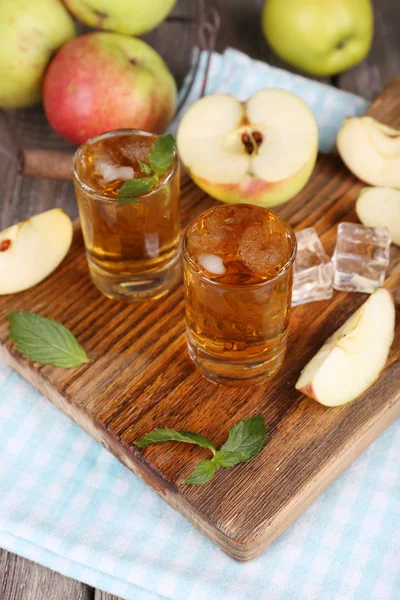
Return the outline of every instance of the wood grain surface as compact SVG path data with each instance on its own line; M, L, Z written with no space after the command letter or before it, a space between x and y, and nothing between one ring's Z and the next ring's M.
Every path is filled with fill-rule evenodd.
M361 95L372 100L380 93L389 77L400 72L400 3L396 0L373 0L375 19L375 34L371 51L361 63L338 77L328 79L327 82ZM77 215L77 210L72 183L17 178L15 163L2 157L0 161L0 226L5 227L26 217L56 205L62 207L73 217ZM217 46L220 51L229 46L237 48L273 65L294 71L288 64L282 62L268 47L263 38L260 26L259 15L264 0L246 0L245 6L242 0L218 0L218 7L224 18ZM40 106L30 109L9 112L8 116L14 128L16 138L24 147L63 150L74 149L52 132L43 115ZM31 569L31 562L6 551L2 551L0 563L0 600L32 600L30 589L25 586L24 571ZM185 67L182 63L181 29L177 23L166 23L147 36L148 41L156 46L167 61L174 75L181 78ZM37 600L66 600L81 600L78 591L67 596L60 587L54 585L54 577L51 571L39 565L35 565L40 583L36 589ZM193 10L192 1L178 0L173 15L179 16ZM13 588L3 586L3 582L10 572L13 577ZM97 591L95 599L110 600L112 596ZM184 32L186 44L193 33L190 29ZM84 585L90 598L94 598L95 591ZM58 576L69 584L69 579ZM12 566L18 563L18 569Z
M20 557L13 559L11 554L0 550L0 596L1 600L18 600L25 597L28 600L41 600L45 598L47 600L92 600L92 594L90 588L83 584L66 577ZM112 600L112 597L108 598L106 596L100 600Z
M333 300L297 307L292 313L286 362L281 372L261 386L242 389L219 387L204 379L190 361L186 347L182 284L159 302L128 305L109 300L98 293L89 278L80 230L76 230L71 250L60 268L36 289L0 299L0 356L162 496L172 506L183 514L234 558L241 560L253 558L268 546L400 412L400 335L397 336L385 370L376 384L356 402L336 409L326 408L302 396L293 388L301 369L322 344L366 299L364 295L335 292ZM222 444L230 427L241 419L263 412L269 429L268 440L261 454L249 463L227 470L219 470L211 483L203 486L189 486L182 483L199 460L206 458L208 451L183 444L165 444L140 451L132 443L156 427L167 427L200 432ZM333 251L338 221L355 221L354 203L362 184L347 171L338 157L326 156L320 159L310 182L296 198L277 210L297 229L315 225L329 254ZM30 310L61 321L73 331L94 362L72 371L34 364L21 357L8 340L7 312L20 309ZM369 113L390 125L400 125L400 77L392 80ZM185 177L182 182L182 226L215 202ZM400 272L400 250L392 246L392 258L385 286L395 292L399 292Z

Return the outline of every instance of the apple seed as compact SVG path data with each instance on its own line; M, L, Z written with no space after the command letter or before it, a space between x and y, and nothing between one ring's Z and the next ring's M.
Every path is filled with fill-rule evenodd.
M251 155L254 150L254 145L250 138L250 137L247 133L243 133L241 136L242 141L248 154Z
M11 245L11 241L10 239L6 239L0 242L0 252L4 252L4 251L8 250Z
M263 140L263 135L258 131L253 131L251 135L255 142L259 147Z

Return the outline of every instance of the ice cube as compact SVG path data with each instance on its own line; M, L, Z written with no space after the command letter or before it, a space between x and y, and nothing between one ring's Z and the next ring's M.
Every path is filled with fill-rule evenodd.
M296 306L302 304L319 300L331 298L333 293L332 283L333 281L333 265L331 259L326 253L315 228L310 227L296 233L298 248L294 268L292 299L292 306Z
M390 255L390 235L387 227L367 227L363 225L351 223L339 223L336 246L332 260L334 265L334 289L353 292L371 293L377 288L382 286L384 282L386 269L389 263Z
M217 275L221 275L225 274L226 270L223 261L221 257L211 254L205 254L201 253L197 255L197 259L200 265L206 270L213 274Z
M126 166L119 166L106 161L95 161L95 168L102 178L103 182L107 183L112 181L119 180L125 181L134 178L134 171L132 167Z
M289 252L289 242L285 235L279 231L274 231L272 224L270 230L263 224L252 224L246 228L241 237L238 249L238 254L248 269L255 273L262 275L272 275L279 271L288 258Z

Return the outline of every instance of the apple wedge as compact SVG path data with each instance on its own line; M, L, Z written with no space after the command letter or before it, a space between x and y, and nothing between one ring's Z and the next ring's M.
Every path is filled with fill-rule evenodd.
M341 157L350 171L360 179L373 186L378 186L400 188L400 131L387 126L370 117L360 117L345 120L337 136L337 148Z
M363 224L370 227L385 226L389 229L392 243L400 246L400 191L392 188L379 187L363 188L356 203L356 210L358 217Z
M394 337L395 321L395 308L392 294L383 287L374 292L362 306L329 338L318 352L304 368L295 387L306 395L324 405L331 407L345 404L355 399L368 389L378 378L386 363L391 345Z
M177 144L181 160L196 184L216 199L229 203L250 203L267 207L285 202L297 194L307 182L315 165L318 147L318 130L313 114L302 100L290 92L279 89L266 89L257 92L245 103L228 94L216 94L207 96L194 103L183 116L178 129Z
M35 285L44 279L57 268L66 255L71 245L73 230L71 219L58 207L37 215L10 227L0 232L0 295L11 294L25 290Z

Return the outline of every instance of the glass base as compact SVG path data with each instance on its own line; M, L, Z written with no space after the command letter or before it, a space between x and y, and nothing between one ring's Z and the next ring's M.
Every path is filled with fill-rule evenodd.
M93 282L100 292L112 299L128 302L142 302L148 300L156 300L166 295L177 283L181 277L181 268L180 253L178 252L172 260L157 271L146 273L130 275L118 275L106 271L93 262L90 256L87 253L87 258L91 277Z
M274 352L273 356L264 361L246 362L237 362L215 357L206 351L195 342L187 330L187 341L189 353L192 360L204 376L209 380L220 385L239 387L263 384L266 378L270 377L276 373L283 363L286 349L286 339L280 343Z

